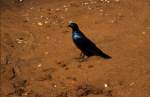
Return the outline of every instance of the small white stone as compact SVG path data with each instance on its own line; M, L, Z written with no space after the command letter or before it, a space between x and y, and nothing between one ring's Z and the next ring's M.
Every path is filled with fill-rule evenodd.
M40 18L43 18L45 16L40 16Z
M57 86L58 85L54 85L55 89Z
M41 67L42 65L43 64L38 64L39 65L36 67Z
M44 24L41 22L36 23L40 26L42 26Z
M106 89L108 86L108 84L105 83L104 86Z
M68 6L65 5L62 7L66 8Z
M24 41L20 39L16 39L16 40L18 44L22 44Z
M47 21L43 22L46 24L49 22Z
M131 86L132 86L136 83L134 82L133 82L128 85Z
M147 32L142 32L143 35L147 34L145 33Z
M33 8L34 7L29 8L32 10Z
M110 3L110 1L105 1L108 3Z
M25 0L18 0L19 2L23 2Z
M121 0L114 0L115 2L119 2Z

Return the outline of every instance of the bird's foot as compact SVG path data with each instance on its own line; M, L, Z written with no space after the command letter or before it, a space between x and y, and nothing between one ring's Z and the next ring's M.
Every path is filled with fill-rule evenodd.
M85 56L81 56L80 58L80 62L86 61L88 58L88 57L84 55Z
M79 62L82 62L87 60L88 56L87 56L83 53L81 51L80 56L81 57L77 57L74 59L79 59Z

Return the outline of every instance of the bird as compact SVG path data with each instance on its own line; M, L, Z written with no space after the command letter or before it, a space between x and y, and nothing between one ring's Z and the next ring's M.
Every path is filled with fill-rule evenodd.
M110 59L112 57L106 54L101 50L89 39L81 32L78 25L76 25L78 24L73 22L68 25L72 30L72 39L74 43L77 47L77 48L81 50L80 57L81 60L87 59L88 57L95 56L99 56L106 59Z

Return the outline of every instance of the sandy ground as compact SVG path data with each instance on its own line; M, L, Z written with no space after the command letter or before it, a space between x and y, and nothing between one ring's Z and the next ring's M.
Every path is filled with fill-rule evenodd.
M21 2L13 0L0 0L1 16L0 20L1 40L1 56L0 73L1 77L0 82L0 93L1 97L150 97L150 0L25 0ZM71 35L71 29L66 28L70 20L79 24L81 31L97 45L101 49L113 58L108 60L98 57L90 57L87 61L81 62L78 59L80 52L73 43Z

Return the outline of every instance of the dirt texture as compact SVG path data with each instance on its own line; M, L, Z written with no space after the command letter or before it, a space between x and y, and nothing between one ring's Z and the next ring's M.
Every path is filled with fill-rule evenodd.
M0 0L0 24L1 48L0 55L1 53L0 76L0 96L3 97L150 97L150 0ZM100 57L93 56L82 62L78 59L81 51L75 46L72 40L72 35L71 31L68 27L69 22L76 22L79 26L82 32L99 47L99 48L112 57L112 59L104 59Z

